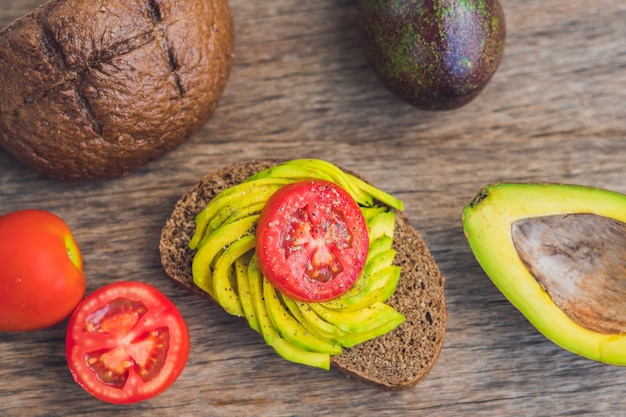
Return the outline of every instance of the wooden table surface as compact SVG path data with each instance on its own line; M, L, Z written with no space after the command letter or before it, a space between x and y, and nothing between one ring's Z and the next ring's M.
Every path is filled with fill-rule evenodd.
M236 28L236 56L228 87L216 114L196 135L173 152L122 178L86 183L65 183L42 179L0 149L0 213L30 207L51 210L67 220L84 254L89 292L114 280L140 280L155 285L175 301L189 324L192 342L191 358L183 374L169 390L153 400L130 406L113 406L96 400L74 383L66 366L64 350L65 322L46 330L19 334L0 334L0 415L7 416L170 416L222 416L485 415L494 416L621 415L626 407L626 369L597 363L569 353L543 337L502 296L475 261L463 235L460 216L464 204L485 184L497 181L547 181L592 185L626 193L626 2L622 0L502 0L508 30L504 59L490 84L476 100L457 111L434 113L420 111L394 97L378 82L364 57L357 28L357 0L230 0ZM171 283L161 268L158 251L159 234L178 197L206 173L231 162L265 157L325 159L356 171L371 182L405 200L407 216L426 241L447 280L446 293L449 318L444 348L431 374L414 388L398 392L382 391L334 372L310 369L281 360L246 324ZM39 0L0 0L1 27L43 2Z

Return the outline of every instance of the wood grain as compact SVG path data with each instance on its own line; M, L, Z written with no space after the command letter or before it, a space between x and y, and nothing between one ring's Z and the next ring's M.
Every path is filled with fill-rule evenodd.
M4 416L103 416L113 414L139 416L214 416L491 415L496 416L621 415L625 407L626 369L600 364L568 353L544 338L504 299L475 262L463 235L459 216L465 203L486 183L498 181L551 181L593 185L626 193L626 3L622 0L502 0L508 31L504 59L490 84L476 100L457 111L438 113L421 112L394 97L379 84L363 56L357 26L356 1L230 0L237 32L235 65L225 95L215 116L190 140L168 155L120 179L86 183L61 183L40 178L0 150L0 213L31 206L51 210L63 217L73 229L85 258L89 291L114 280L131 279L155 284L176 302L189 324L192 338L192 358L179 380L163 395L144 403L117 408L94 399L73 382L64 362L64 323L46 330L21 334L0 334L0 413ZM176 288L165 276L158 259L159 233L177 198L207 172L231 162L262 157L318 157L340 164L405 200L407 216L424 237L447 280L448 332L441 356L428 378L409 391L384 392L332 372L309 369L280 360L246 325L198 297ZM0 0L0 26L39 5L40 0Z

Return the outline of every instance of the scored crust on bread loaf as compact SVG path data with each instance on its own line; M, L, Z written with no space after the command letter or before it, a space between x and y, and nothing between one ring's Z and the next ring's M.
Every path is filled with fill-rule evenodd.
M0 145L25 165L45 176L65 180L97 179L118 176L142 166L179 145L206 122L216 110L229 78L233 56L234 28L227 0L51 0L18 19L0 31Z
M438 357L443 344L447 317L444 292L444 280L433 258L421 237L402 213L397 212L394 244L397 254L394 263L402 267L402 273L395 294L388 300L389 304L406 317L406 321L390 333L351 348L345 348L341 355L330 357L333 367L351 376L388 389L399 389L412 386L428 374ZM279 163L271 160L250 160L222 168L207 175L180 198L163 228L160 243L161 260L166 273L180 285L210 299L209 295L194 284L191 268L194 252L187 246L195 231L195 218L220 191L242 182L252 175Z

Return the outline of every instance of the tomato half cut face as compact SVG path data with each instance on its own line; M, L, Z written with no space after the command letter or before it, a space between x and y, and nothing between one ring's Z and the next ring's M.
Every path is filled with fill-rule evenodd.
M312 180L286 185L271 196L261 213L256 230L256 249L260 268L264 275L279 291L296 300L321 302L340 296L352 286L362 271L369 248L369 242L366 224L359 206L346 191L334 183L320 180Z
M137 282L116 282L100 288L89 295L78 305L69 322L66 339L67 359L70 370L77 383L96 398L111 403L132 403L152 398L167 389L179 376L187 363L190 348L189 335L185 321L173 303L162 293L152 286Z

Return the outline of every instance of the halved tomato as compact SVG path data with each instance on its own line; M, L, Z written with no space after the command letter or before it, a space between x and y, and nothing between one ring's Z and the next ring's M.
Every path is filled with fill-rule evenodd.
M256 230L256 249L260 268L264 275L279 291L296 300L321 302L340 296L352 286L361 272L365 262L369 247L367 227L359 206L345 190L330 181L311 180L285 185L270 197L261 213Z
M66 338L66 351L69 368L76 382L92 395L104 401L117 404L132 403L152 398L167 389L179 376L187 363L190 347L188 328L182 316L173 303L159 290L147 284L136 282L116 282L100 288L89 295L78 305L69 322Z

